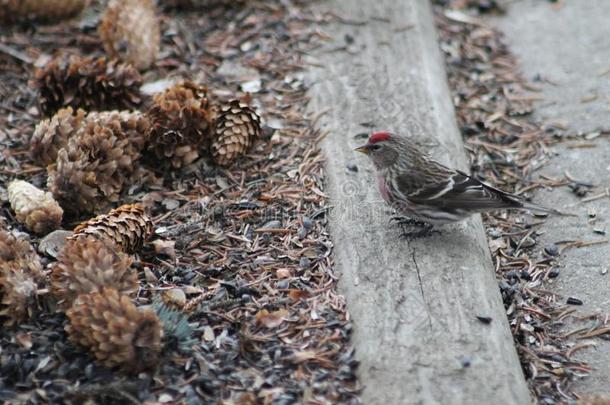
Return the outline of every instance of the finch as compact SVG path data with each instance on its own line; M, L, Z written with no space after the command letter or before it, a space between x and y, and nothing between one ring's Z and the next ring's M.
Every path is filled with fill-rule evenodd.
M386 202L399 213L409 218L408 222L417 224L431 230L432 225L449 223L465 219L473 214L498 209L525 209L559 215L566 215L559 211L525 201L518 196L493 187L459 170L452 169L434 160L418 147L411 139L385 131L372 133L367 144L355 149L365 154L371 159L375 169L379 191Z

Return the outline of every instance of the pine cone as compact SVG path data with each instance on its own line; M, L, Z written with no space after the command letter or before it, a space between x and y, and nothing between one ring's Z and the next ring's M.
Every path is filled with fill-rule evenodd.
M32 19L48 21L55 21L71 17L81 12L88 4L88 0L0 0L0 21L9 22L27 19Z
M65 328L70 340L74 343L88 348L99 362L108 367L119 367L125 371L137 373L154 367L158 359L161 349L161 341L163 333L161 323L152 309L138 309L127 296L119 294L115 289L104 288L100 293L83 294L78 297L71 308L66 312L71 323Z
M103 241L91 236L83 236L68 241L68 242L61 252L51 274L51 288L54 295L60 302L61 308L69 308L78 295L99 292L105 287L112 288L125 295L132 295L138 290L138 275L131 267L132 260L126 255L114 250L114 245L108 245Z
M35 308L36 302L37 281L42 279L42 268L39 258L28 241L18 238L4 230L0 230L0 317L6 325L10 326L18 324L31 316Z
M38 255L28 241L22 238L18 238L6 231L0 229L0 268L5 267L20 269L38 279L41 277L42 269Z
M121 64L115 60L109 61L105 58L80 57L76 56L59 56L47 63L43 68L36 71L35 78L35 84L39 92L39 103L42 113L48 116L53 114L59 109L66 106L88 110L132 109L141 103L141 97L139 89L142 83L142 78L136 69L127 64Z
M141 152L144 148L146 144L148 134L150 130L150 120L146 115L138 111L115 111L93 112L88 113L84 122L94 122L102 126L113 128L113 131L130 140L130 144L135 152Z
M121 206L111 211L107 214L100 215L85 222L77 226L74 231L73 239L82 235L91 235L103 240L116 244L118 248L127 253L134 253L140 250L148 237L152 234L153 228L153 224L151 220L144 211L143 207L137 204Z
M42 236L58 228L62 222L63 210L53 198L51 193L42 191L29 183L21 180L15 180L10 183L8 187L8 197L11 207L15 211L17 220L22 223L31 231Z
M160 164L164 164L168 161L172 168L178 168L187 165L197 159L209 136L210 122L209 102L207 96L207 89L190 82L186 82L168 89L155 97L153 105L148 112L152 126L149 138L149 148Z
M50 118L42 121L37 125L30 141L31 153L31 158L36 161L46 166L56 161L58 150L67 145L68 140L81 126L86 114L85 110L79 109L75 114L71 106L60 110Z
M142 169L138 164L145 141L145 136L148 131L149 123L145 116L137 112L113 112L92 113L88 114L79 130L58 153L57 164L48 166L48 187L66 212L73 215L103 211L112 203L117 201L123 188L142 178Z
M109 2L99 27L99 33L107 53L111 57L130 63L138 69L147 69L155 62L160 44L160 31L159 22L156 16L156 7L152 0L113 0Z
M31 317L36 307L37 286L33 275L16 265L0 264L0 318L4 318L4 324L8 326L18 325Z
M239 157L245 154L256 138L260 137L261 129L260 118L256 112L247 105L236 100L232 100L227 104L220 107L214 126L214 139L211 145L212 156L216 164L225 166L231 164Z

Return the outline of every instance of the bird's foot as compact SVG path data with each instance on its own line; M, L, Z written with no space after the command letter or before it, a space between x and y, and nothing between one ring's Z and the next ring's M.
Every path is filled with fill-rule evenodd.
M437 234L438 234L442 233L438 230L431 227L427 227L422 229L409 231L410 232L404 232L400 235L401 237L410 241L417 239L424 238L431 236L436 233Z
M403 227L408 226L428 227L430 224L426 223L426 222L407 217L401 216L394 216L390 218L390 221L395 221L397 222L399 226Z
M419 221L416 225L420 227L420 229L412 229L414 228L404 229L407 227L402 226L402 232L400 236L405 239L409 241L421 238L429 237L435 233L439 234L441 233L438 229L433 229L433 226L434 225Z

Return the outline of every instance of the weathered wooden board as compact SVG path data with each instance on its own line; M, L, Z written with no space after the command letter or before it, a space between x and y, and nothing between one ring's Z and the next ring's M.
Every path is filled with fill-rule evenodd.
M530 400L504 312L480 218L444 228L442 234L409 243L399 238L399 229L389 224L390 213L378 196L370 164L352 149L365 141L354 135L376 129L391 129L416 135L429 143L431 152L441 160L466 169L462 142L456 125L430 6L424 0L331 0L320 5L350 19L325 28L336 39L315 55L322 68L311 68L309 78L312 84L311 112L329 111L320 120L323 129L330 132L322 144L327 160L328 190L335 206L330 218L336 264L341 277L341 287L354 322L354 342L361 365L360 374L364 385L363 402L369 404L441 403L446 404L525 404ZM488 316L494 320L488 325L477 320L476 316ZM358 172L347 170L347 164L357 164Z

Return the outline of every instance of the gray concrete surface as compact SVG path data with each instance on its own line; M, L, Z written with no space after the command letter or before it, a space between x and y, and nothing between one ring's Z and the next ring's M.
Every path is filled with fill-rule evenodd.
M312 85L310 108L313 114L326 113L320 117L321 129L329 132L322 144L327 160L328 191L334 208L330 214L336 268L340 275L340 287L354 323L354 342L361 365L359 371L364 388L362 399L364 404L527 404L530 399L514 347L496 282L480 217L444 229L442 234L409 243L399 237L399 228L389 225L390 214L378 195L369 161L352 150L366 140L354 135L376 129L391 129L410 134L429 144L434 155L446 163L467 168L460 135L457 129L429 3L419 0L331 0L320 4L349 20L323 29L336 39L317 53L315 63L321 67L310 69L309 80ZM488 326L477 320L475 316L490 316L493 320Z
M543 100L536 103L535 117L542 122L560 120L565 123L571 133L588 133L599 130L610 130L610 25L607 20L610 15L610 0L590 0L586 2L564 2L562 7L554 7L550 2L535 0L512 1L508 6L506 16L488 20L503 32L511 48L520 59L524 75L529 78L539 75L549 80L539 83ZM593 312L610 313L610 243L585 248L568 250L561 258L563 265L559 277L545 287L568 298L572 296L584 301L583 307L578 309L581 314ZM550 218L544 228L543 244L565 240L598 240L610 237L610 199L606 198L578 205L579 199L565 187L536 194L536 201L552 206L566 207L578 214L580 218ZM562 179L566 170L574 177L598 185L589 196L598 194L610 186L610 136L604 135L591 140L569 141L551 149L555 155L541 173ZM584 393L610 392L610 342L598 338L596 348L580 351L576 357L587 361L594 369L591 376L577 382L575 390ZM595 224L586 224L589 211L596 214ZM566 331L584 324L571 323L566 326ZM607 231L606 236L594 233L594 228ZM573 147L579 143L587 144L585 148ZM596 99L589 101L588 95L598 95Z
M537 103L537 113L544 122L557 122L574 131L592 132L601 129L610 129L609 99L610 89L610 25L608 21L610 2L606 0L563 1L559 7L548 1L534 0L514 0L506 3L508 12L505 16L492 20L505 34L513 50L520 59L524 72L529 80L540 79L532 84L541 87L544 99Z

